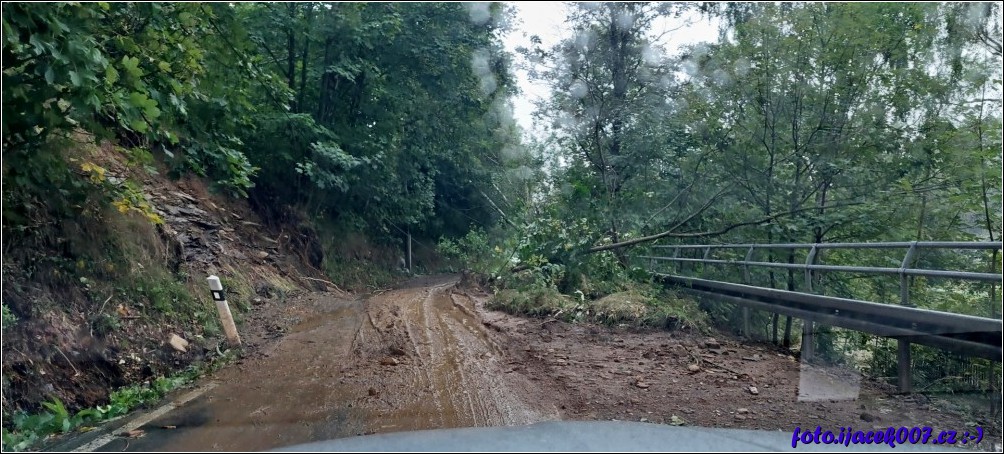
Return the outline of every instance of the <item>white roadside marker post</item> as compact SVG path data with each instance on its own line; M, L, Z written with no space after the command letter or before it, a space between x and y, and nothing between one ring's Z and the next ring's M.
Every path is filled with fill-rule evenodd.
M234 346L241 346L241 341L236 328L234 320L227 301L226 301L221 282L218 276L213 275L208 277L209 284L213 300L216 304L223 328L230 344Z

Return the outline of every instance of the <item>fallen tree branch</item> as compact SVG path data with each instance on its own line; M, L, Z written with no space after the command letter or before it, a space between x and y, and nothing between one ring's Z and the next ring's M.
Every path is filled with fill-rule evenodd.
M647 225L657 216L676 203L679 198L685 194L687 194L697 181L696 179L692 182L674 197L670 202L660 209L655 211L644 224Z
M779 213L750 221L736 223L714 231L694 232L676 232L676 230L704 212L720 197L725 193L724 189L713 196L700 208L665 231L660 233L636 238L629 240L611 244L591 247L584 252L588 254L624 248L664 238L697 238L722 235L730 231L740 227L764 224L771 222L777 219L808 211L816 210L820 207L806 207ZM862 205L864 202L849 202L840 204L833 204L826 207L828 209ZM510 268L510 272L515 273L529 269L528 265L523 264Z
M556 322L560 319L556 318L563 312L564 312L564 309L561 309L554 313L550 319L546 320L540 324L541 329L542 328L548 323Z
M498 206L484 191L479 191L480 193L501 216L502 220L512 227L517 227L515 223L511 221L504 211L500 208Z
M735 370L718 363L712 361L706 358L703 358L703 362L705 362L713 366L723 370L737 376L742 375L748 375L747 373L741 372Z
M301 276L301 278L309 280L321 282L329 285L333 287L340 292L344 293L348 293L332 282L326 280L314 278L303 276Z
M61 349L57 346L55 348L57 352L61 353L60 354L71 367L73 369L74 373L74 377L76 377L80 375L80 371L77 369L73 363Z
M586 253L591 253L623 248L642 243L669 237L676 238L694 238L710 236L718 236L740 227L747 226L764 224L780 218L807 211L818 209L818 207L807 207L780 213L755 220L733 224L718 230L701 232L688 232L678 233L674 230L688 221L705 209L707 204L702 209L675 225L670 229L664 232L617 243L606 245L593 247L587 250ZM852 202L848 203L828 206L827 208L832 208L848 206L861 205L863 202Z

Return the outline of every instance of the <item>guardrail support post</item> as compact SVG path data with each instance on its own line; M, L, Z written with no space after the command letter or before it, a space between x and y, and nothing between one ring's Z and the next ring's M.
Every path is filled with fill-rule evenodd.
M708 276L708 264L705 262L710 258L711 247L705 248L702 260L706 261L701 263L701 276Z
M801 359L803 363L807 363L812 360L814 353L814 321L807 319L803 319L802 331L801 354ZM812 278L812 270L808 267L815 263L818 249L814 244L807 256L805 274L806 288L808 292L813 293Z
M679 247L675 247L674 250L672 258L674 259L678 258L679 254ZM675 263L678 263L677 268L676 267L677 272L682 272L683 268L683 265L678 262Z
M752 338L750 331L750 320L751 316L749 307L743 305L742 311L743 335L748 338ZM743 268L745 284L750 285L752 280L748 265L752 258L754 247L750 246L744 260Z
M898 353L897 357L898 375L898 385L900 393L908 393L912 392L911 370L911 351L910 342L904 339L898 339Z
M807 256L806 263L805 273L805 277L806 287L809 292L813 292L812 277L812 271L809 267L815 263L818 249L815 244L811 249Z
M912 263L917 247L917 241L913 241L908 249L900 268L899 274L900 276L900 289L901 305L908 307L910 306L909 299L909 279L905 272Z
M803 318L801 346L801 362L804 363L811 361L814 355L814 326L813 321Z

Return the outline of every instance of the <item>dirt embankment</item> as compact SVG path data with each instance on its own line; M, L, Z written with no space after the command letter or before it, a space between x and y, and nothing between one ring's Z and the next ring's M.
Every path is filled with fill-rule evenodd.
M106 450L259 450L355 435L438 428L515 425L553 419L638 421L656 423L789 431L799 427L874 429L892 426L930 426L938 430L960 430L988 422L965 418L951 401L936 398L896 395L886 386L862 380L847 371L809 368L768 346L746 344L723 335L715 340L694 332L639 331L516 317L483 309L485 296L458 289L452 276L415 279L408 286L358 299L344 299L325 293L310 294L289 305L273 307L259 313L289 327L287 335L263 344L256 354L210 378L218 385L204 396L145 426L143 438L107 445Z
M123 164L124 153L107 145L92 149L81 146L74 165L86 162L93 173L80 179L98 178L107 184L130 184L149 208L148 217L131 210L124 214L104 202L92 203L94 209L75 219L46 219L37 228L18 233L18 242L5 238L3 301L18 318L12 329L5 329L3 345L3 412L37 411L42 401L59 399L72 411L107 402L109 390L171 373L216 354L222 336L205 278L212 273L222 277L238 320L252 320L253 307L282 300L302 290L325 290L317 259L309 254L318 247L312 231L295 227L269 226L251 210L247 202L210 191L202 180L190 178L175 181L166 177L166 168L150 174L137 166ZM167 345L171 335L179 335L193 344L184 353ZM247 330L267 329L249 324Z

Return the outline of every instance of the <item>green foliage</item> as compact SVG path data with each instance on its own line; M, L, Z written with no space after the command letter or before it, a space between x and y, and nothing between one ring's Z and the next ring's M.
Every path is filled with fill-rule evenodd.
M474 228L461 238L455 240L442 236L437 246L437 250L443 257L452 262L451 271L458 271L457 265L478 274L485 276L494 276L510 265L510 256L499 246L493 242L485 231L479 228Z
M319 190L336 189L345 192L349 186L349 180L342 174L355 167L365 162L347 154L335 143L317 143L311 144L311 151L314 156L313 160L297 163L296 172L305 175Z
M568 296L581 291L586 301L614 298L624 316L641 313L640 297L627 293L632 282L645 282L630 265L626 249L595 253L595 247L665 232L669 241L713 243L794 243L932 240L997 240L1001 239L1000 100L993 97L1001 88L1001 9L998 5L896 4L736 4L701 10L724 19L720 40L687 46L675 57L652 41L654 21L679 13L689 5L630 4L574 5L567 21L574 34L551 48L522 49L532 76L551 85L552 95L537 111L549 134L536 150L552 166L531 190L535 195L517 226L515 256L522 271L507 279L510 288L551 288ZM999 295L987 286L919 278L911 280L911 302L921 308L999 318ZM829 295L898 304L898 280L825 272L812 290ZM1001 270L1000 254L930 252L917 257L917 266L932 269ZM817 354L839 363L857 354L885 354L852 331L820 333ZM822 264L895 267L902 261L901 251L828 250L818 256ZM752 284L807 291L799 273L753 271ZM685 265L673 272L709 275L740 283L746 279L737 267ZM742 322L734 305L703 304L715 321ZM766 250L754 260L803 263L806 255ZM523 313L528 302L507 294L503 297ZM753 323L765 327L769 321L759 314ZM742 259L741 253L714 259ZM948 361L931 356L930 364Z
M171 276L158 275L157 273L144 273L137 276L132 282L133 288L124 290L129 294L135 295L148 302L150 308L165 315L172 316L186 315L195 306L195 301L187 288Z
M599 237L598 228L586 218L563 220L556 216L530 219L525 225L519 242L516 247L517 258L522 262L529 262L541 261L545 256L549 262L568 263L577 259L583 254L584 250L593 244Z
M696 303L691 300L681 298L674 294L649 287L642 287L635 290L614 293L591 302L585 314L590 320L609 325L627 324L633 326L643 326L674 329L689 328L696 328L704 331L708 329L707 315L698 308Z
M487 307L515 314L539 317L550 317L570 322L590 322L608 325L678 329L687 328L705 330L709 327L707 317L693 301L682 298L653 286L631 285L629 290L614 293L598 299L587 299L580 290L571 295L563 294L553 287L534 286L502 290L494 295Z
M920 392L936 394L952 394L958 392L985 391L998 389L1001 373L1001 364L990 360L967 358L923 345L911 344L912 377L914 389ZM873 377L879 377L892 384L896 382L898 345L893 339L879 339L868 343L867 348L868 356L861 366Z
M549 288L559 291L559 286L564 283L567 276L567 268L563 265L549 262L542 256L533 256L525 263L526 269L514 272L505 282L506 287L518 289Z
M330 130L318 124L311 116L304 114L276 114L260 117L257 121L255 127L244 140L247 145L247 154L251 161L262 165L254 195L257 199L271 204L305 202L315 191L345 191L348 184L357 182L346 172L360 162L344 153L339 146L336 137ZM275 137L282 137L282 141L276 141Z
M91 322L91 330L96 336L103 337L119 330L122 326L121 321L117 315L102 313L94 316Z
M233 361L236 357L233 352L228 350L222 357L215 358L213 363L205 365L193 365L170 377L158 377L142 384L124 387L110 393L107 404L84 409L71 414L59 398L54 398L42 404L44 410L35 414L20 413L13 415L11 428L3 427L2 432L3 447L5 451L24 451L51 435L70 432L79 428L96 424L125 415L132 411L158 402L173 390L186 386L204 374L214 371L223 365Z
M722 8L722 40L690 46L674 57L653 40L652 25L693 7L685 4L617 3L572 6L568 24L575 34L552 48L522 49L532 75L551 84L554 93L538 113L549 136L525 143L507 100L517 92L511 58L501 43L513 10L494 2L484 12L465 4L319 3L10 3L3 9L3 226L5 237L65 251L41 259L74 285L102 272L94 264L129 267L129 253L97 239L108 251L82 253L57 230L49 243L44 228L99 218L107 205L160 222L136 181L111 176L79 150L84 142L113 141L129 167L152 173L161 160L175 177L191 172L236 196L247 196L268 222L349 226L384 244L395 245L403 231L439 240L438 251L460 266L499 278L500 304L521 313L591 319L600 322L701 325L689 304L654 290L623 249L597 253L593 248L661 232L691 235L688 240L752 220L792 212L769 221L711 236L720 242L807 242L1001 239L1001 104L1000 5L987 4L733 4ZM142 272L137 284L116 290L149 306L148 314L199 318L207 331L219 329L172 275ZM984 287L917 279L911 283L911 297L920 307L985 316L999 313L996 298L987 304ZM399 278L384 267L310 249L307 253L341 284L378 287ZM887 302L895 301L895 282L825 275L818 286L828 294ZM929 268L1001 269L1000 256L930 254L917 259ZM828 265L890 266L888 256L834 250L821 258ZM90 322L99 334L117 330L116 317L101 313ZM795 274L773 273L769 285L799 287ZM838 331L834 338L880 353L878 348ZM36 425L65 424L52 404L52 419ZM790 260L774 252L761 260ZM4 305L4 328L12 320Z
M400 281L404 277L400 274L394 272L392 268L384 265L361 260L348 260L333 254L327 254L324 261L324 270L326 275L330 276L334 283L343 288L356 291L371 291L385 288Z
M549 316L559 317L563 314L566 318L573 317L576 311L580 311L584 306L571 297L562 294L552 287L530 287L528 288L502 290L492 298L487 306L490 309L502 310L514 314L544 317Z
M2 320L2 324L0 324L0 330L5 331L12 327L17 323L18 319L17 317L6 304L0 305L0 310L2 310L2 317L0 317L0 320Z
M261 53L270 56L277 64L267 65L294 95L291 109L257 117L256 127L243 136L252 163L262 169L251 197L259 206L304 208L307 212L332 219L359 219L372 237L392 238L405 226L421 237L462 236L474 226L490 227L499 214L485 201L489 193L501 198L491 183L495 177L522 163L518 159L502 158L503 150L512 150L519 141L504 97L514 89L506 58L497 35L504 11L496 4L487 23L473 23L462 4L291 4L280 9L262 4L237 8Z
M250 178L254 170L240 150L241 144L234 134L248 126L250 116L256 109L245 91L252 84L268 86L268 74L257 74L250 61L232 62L244 55L232 43L240 41L241 29L234 23L231 8L191 4L64 3L43 5L21 4L4 7L4 85L17 88L3 91L5 180L10 178L16 191L41 192L63 179L62 149L43 151L53 137L65 136L74 131L88 133L94 141L116 138L128 145L160 150L168 157L176 156L170 149L184 153L182 164L240 194L252 185ZM65 193L86 192L88 188L59 186ZM236 65L244 72L221 71L218 65Z
M487 18L474 21L462 4L290 4L278 9L270 5L186 4L69 4L13 4L4 9L4 85L16 88L4 92L5 180L13 183L5 196L12 206L23 206L32 196L58 186L62 197L86 198L95 189L64 184L77 166L67 164L63 145L46 150L53 138L82 133L92 140L117 139L126 150L147 149L170 164L174 177L190 171L237 195L251 194L266 215L280 219L287 208L300 209L326 218L355 217L387 239L395 234L394 226L407 226L424 237L462 236L473 226L491 227L508 208L502 189L527 162L506 98L516 89L499 36L511 12L501 4L492 4ZM111 197L118 209L152 214L128 188L119 188ZM28 216L5 209L5 225L23 225ZM72 201L56 212L72 218L81 205ZM136 160L129 150L129 165L151 169L150 159ZM44 201L50 207L64 201Z

